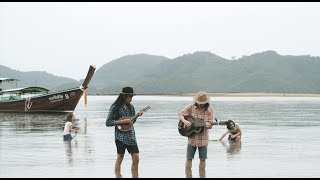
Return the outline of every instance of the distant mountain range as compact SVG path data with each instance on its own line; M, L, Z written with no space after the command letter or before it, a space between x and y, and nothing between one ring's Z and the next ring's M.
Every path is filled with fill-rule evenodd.
M24 72L16 70L0 65L0 77L5 78L14 78L19 80L18 84L14 83L2 83L1 86L2 89L11 88L17 88L17 86L21 87L34 86L40 86L48 89L53 91L67 89L75 87L78 87L82 84L76 80L69 78L56 76L48 73L44 71L34 71Z
M128 55L111 61L97 69L89 85L89 94L117 94L125 86L132 86L137 94L189 93L193 93L202 90L214 93L230 93L234 92L247 93L320 93L320 57L302 56L280 55L274 51L267 51L248 56L244 56L236 60L225 59L210 52L197 52L190 54L186 54L176 58L172 59L164 57L145 54ZM11 69L0 65L0 77L7 77L20 79L20 86L24 86L35 85L45 87L52 90L59 90L76 86L80 86L81 81L77 81L70 78L55 76L42 71L23 72Z

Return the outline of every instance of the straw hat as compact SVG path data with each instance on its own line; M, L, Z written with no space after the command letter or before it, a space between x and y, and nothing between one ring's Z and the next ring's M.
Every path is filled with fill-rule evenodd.
M193 99L195 103L200 104L205 104L209 102L210 101L210 97L208 96L206 92L202 91L199 91L194 97Z

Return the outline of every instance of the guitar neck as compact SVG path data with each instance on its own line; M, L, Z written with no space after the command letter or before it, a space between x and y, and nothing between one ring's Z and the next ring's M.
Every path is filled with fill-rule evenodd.
M135 121L139 115L138 113L129 119L132 121Z
M131 121L135 122L138 117L139 117L139 113L136 113L131 119ZM148 106L144 108L139 112L146 112L149 108L150 110L150 106Z
M202 127L206 126L206 123L204 122L194 122L194 127ZM211 122L211 125L226 125L226 121L214 121L216 122Z
M217 122L212 122L211 125L226 125L226 122L228 121L215 121Z

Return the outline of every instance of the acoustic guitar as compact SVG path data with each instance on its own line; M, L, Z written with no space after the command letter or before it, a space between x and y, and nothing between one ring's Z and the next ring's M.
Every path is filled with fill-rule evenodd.
M192 125L188 127L186 127L184 123L181 121L179 121L178 125L178 129L179 133L183 136L187 136L188 137L192 136L196 133L199 133L203 131L205 126L206 126L206 122L203 119L199 118L195 119L191 116L190 115L188 116L184 116L184 118L188 121L192 123ZM218 121L215 117L215 122L212 122L211 125L226 125L226 121Z
M131 118L129 119L133 122L132 123L124 124L117 125L117 127L120 131L125 132L129 131L132 127L136 120L139 116L139 113L136 113L135 115L131 117L125 116L120 118L119 120L126 119ZM150 106L148 106L140 110L141 113L142 111L145 112L150 109Z

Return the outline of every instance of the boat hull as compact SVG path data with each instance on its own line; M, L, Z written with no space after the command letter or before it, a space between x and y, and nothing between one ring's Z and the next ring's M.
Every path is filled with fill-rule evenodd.
M73 112L75 109L80 99L84 92L82 89L78 88L74 88L74 89L67 90L50 93L21 99L22 100L8 101L0 102L0 112L51 112L58 113L56 112L66 113Z

